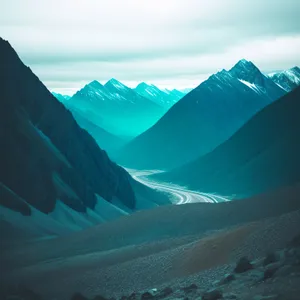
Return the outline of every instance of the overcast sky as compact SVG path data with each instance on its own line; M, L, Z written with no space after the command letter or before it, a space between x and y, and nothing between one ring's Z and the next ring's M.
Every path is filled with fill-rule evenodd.
M1 0L0 17L0 35L11 43L25 63L34 71L50 90L70 94L96 78L102 83L113 77L132 87L142 81L155 84L160 87L177 88L194 87L213 73L224 68L229 68L242 58L253 61L262 71L267 72L289 68L300 64L300 23L299 18L300 0L115 0Z

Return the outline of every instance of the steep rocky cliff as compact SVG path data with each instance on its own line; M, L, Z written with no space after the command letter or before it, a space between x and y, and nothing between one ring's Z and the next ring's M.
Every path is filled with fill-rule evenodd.
M28 214L29 204L43 212L50 213L55 207L56 201L60 200L75 210L85 212L87 207L93 209L97 202L96 193L109 202L116 197L129 208L135 208L135 196L129 181L129 174L122 168L110 161L105 151L101 150L95 141L87 132L78 126L72 115L47 89L32 71L22 63L17 54L7 41L0 39L0 136L1 140L0 171L0 204Z

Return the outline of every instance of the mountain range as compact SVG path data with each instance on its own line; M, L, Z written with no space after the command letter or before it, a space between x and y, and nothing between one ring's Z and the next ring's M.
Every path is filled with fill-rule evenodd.
M157 87L154 85L149 85L143 82L138 85L135 89L136 92L161 106L167 110L182 98L186 93L180 91L175 89L171 90L164 90L166 91L161 90Z
M286 91L289 92L296 88L296 87L300 85L300 68L296 66L288 70L283 71L275 73L269 74L268 77L272 79L272 80Z
M158 98L164 93L157 89L154 90L161 95L153 98L144 96L142 92L138 93L137 91L126 86L115 79L111 79L104 86L97 81L94 81L88 84L83 88L72 96L68 101L64 102L67 108L76 113L79 113L91 122L108 132L124 139L129 139L141 133L153 125L166 111L166 107L172 103L164 105L162 100L170 100L179 96L169 96L166 94L164 99Z
M144 83L139 84L135 89L131 89L115 79L112 79L103 86L97 81L93 81L80 90L72 97L53 92L52 94L69 109L80 126L88 131L95 139L100 147L107 151L110 156L114 156L115 153L133 137L139 133L147 129L156 121L175 103L186 94L177 90L167 91L163 91L153 85L148 85Z
M268 77L262 74L260 70L251 62L242 59L229 71L223 70L211 76L206 80L176 103L156 124L130 142L122 148L117 159L120 164L134 168L149 169L170 169L184 164L211 151L234 133L257 112L267 105L284 95L286 91Z
M179 91L185 94L186 94L193 90L193 88L183 88L185 89L180 89Z
M161 173L154 176L159 179L175 183L184 185L192 189L197 190L224 195L228 195L231 199L236 198L244 198L263 193L276 189L281 186L291 186L300 181L300 120L299 116L300 108L300 86L296 89L266 107L259 112L231 137L213 151L184 166L166 173Z
M59 94L61 93L52 92L53 96L55 96L57 99L63 103L71 98L71 96L67 95Z

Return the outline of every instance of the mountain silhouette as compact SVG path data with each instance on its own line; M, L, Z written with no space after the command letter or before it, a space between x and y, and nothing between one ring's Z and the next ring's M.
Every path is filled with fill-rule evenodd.
M116 197L126 206L130 208L135 208L135 195L130 183L130 177L128 173L109 159L105 151L100 149L93 138L84 130L79 127L71 114L47 89L28 67L24 65L8 42L0 39L1 90L0 129L2 143L1 150L0 187L2 196L5 192L8 197L0 197L1 204L23 213L30 213L30 205L45 213L53 211L59 199L74 210L84 212L88 208L93 209L97 202L96 194L109 201Z

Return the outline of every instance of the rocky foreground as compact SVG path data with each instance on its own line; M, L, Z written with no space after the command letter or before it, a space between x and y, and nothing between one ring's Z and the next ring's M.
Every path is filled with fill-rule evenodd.
M88 298L78 292L71 297L71 300L146 300L151 299L156 300L160 299L171 300L187 300L191 299L202 300L235 299L248 300L261 300L265 299L272 300L300 300L300 233L281 250L267 254L263 257L250 261L247 257L243 257L238 260L235 265L231 265L228 273L214 281L204 288L198 281L191 284L178 286L166 286L152 289L147 291L137 292L133 291L130 295L124 295L120 298L108 298L98 295L92 298ZM7 289L2 291L1 299L10 300L42 300L43 298L34 292L22 286Z

